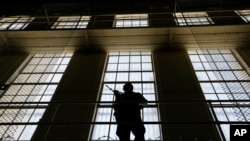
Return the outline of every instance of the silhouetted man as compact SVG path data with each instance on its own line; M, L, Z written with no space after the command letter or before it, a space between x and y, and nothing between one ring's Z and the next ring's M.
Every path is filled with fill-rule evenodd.
M133 133L135 137L135 141L144 141L145 128L142 122L141 115L141 110L143 106L147 104L147 100L142 96L142 94L135 92L133 92L133 85L129 82L127 82L123 87L124 93L122 93L114 89L114 93L116 97L116 102L114 105L115 113L114 113L117 123L117 129L116 133L120 140L121 141L130 141L130 132L132 132Z

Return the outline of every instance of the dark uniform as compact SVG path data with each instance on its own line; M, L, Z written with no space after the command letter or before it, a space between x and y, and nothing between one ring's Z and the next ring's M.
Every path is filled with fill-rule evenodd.
M121 141L130 141L130 132L132 132L133 133L135 137L135 141L144 141L145 128L142 122L141 115L141 109L144 107L140 104L146 104L147 100L142 96L142 94L131 91L127 91L124 88L125 92L123 93L119 93L118 91L114 91L115 93L116 98L116 102L114 105L115 113L114 113L118 126L117 124L117 129L116 133ZM126 84L129 85L127 83L123 86L125 87Z

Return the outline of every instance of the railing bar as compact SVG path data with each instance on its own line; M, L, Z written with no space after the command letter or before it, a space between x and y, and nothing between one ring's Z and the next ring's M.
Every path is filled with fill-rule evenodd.
M1 122L0 125L67 125L72 124L70 125L77 124L75 125L80 124L117 124L117 122ZM246 122L232 121L180 121L168 121L170 122L164 121L160 121L158 122L141 122L144 124L234 124L249 125L250 123L250 122ZM136 125L136 122L129 122L131 125L131 123L135 123ZM126 123L125 121L124 123Z
M68 102L70 101L54 101L52 102L0 102L0 106L2 104L103 104L107 103L105 104L111 104L115 102L113 101L85 101L81 102L75 101L76 102L72 101ZM151 103L160 103L158 104L164 103L162 104L171 103L201 103L216 102L214 103L219 102L250 102L250 100L167 100L165 101L148 101L149 105Z

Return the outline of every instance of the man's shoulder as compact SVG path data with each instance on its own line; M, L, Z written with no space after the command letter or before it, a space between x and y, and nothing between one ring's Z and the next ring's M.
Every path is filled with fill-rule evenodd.
M143 95L139 92L133 92L136 97L143 97Z
M137 95L143 95L139 92L132 92Z

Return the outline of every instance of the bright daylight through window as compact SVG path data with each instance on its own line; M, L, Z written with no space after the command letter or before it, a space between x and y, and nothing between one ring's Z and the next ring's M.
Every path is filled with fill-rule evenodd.
M0 108L0 121L3 123L8 123L8 124L0 126L0 138L7 140L30 140L34 132L35 131L39 121L42 117L48 105L47 103L50 101L65 70L71 58L72 54L70 53L64 53L60 54L38 54L30 55L25 62L27 62L24 68L21 68L21 72L17 76L11 83L8 89L3 94L0 99L0 102L6 102L6 108ZM10 124L13 123L21 123L20 125L16 124ZM31 122L32 124L27 124ZM34 125L33 123L38 123Z
M235 12L247 23L249 23L250 21L250 10L236 10Z
M176 12L178 13L174 13L174 17L176 18L175 20L176 24L180 26L195 25L209 25L214 24L214 23L211 18L210 18L206 12Z
M114 27L147 27L148 25L148 14L120 14L122 15L117 15L115 16L115 20Z
M145 98L150 101L154 101L157 100L155 88L155 80L152 61L151 52L109 52L108 57L107 64L102 84L102 88L100 97L100 101L103 102L114 101L114 93L104 86L107 85L113 89L123 92L123 87L124 83L130 81L134 87L134 91L142 93ZM94 124L92 134L91 141L98 140L118 140L118 137L116 135L116 124L106 123L108 124ZM97 106L97 112L95 118L95 122L115 122L112 105L111 103L102 103ZM153 103L151 103L142 110L142 116L144 122L159 122L159 113L157 105ZM145 138L146 140L157 141L161 141L161 130L159 124L145 124L146 129ZM131 133L131 139L133 136Z
M215 111L216 116L218 120L219 120L219 125L222 130L225 137L227 141L229 141L229 124L224 124L220 123L221 122L242 122L242 123L250 121L250 111L249 107L244 106L250 104L250 102L240 100L250 100L250 94L249 96L250 88L250 77L248 73L237 60L235 56L232 51L228 49L229 50L189 50L188 53L193 66L197 77L205 97L208 100L215 100L215 102L212 102L210 108ZM221 99L223 101L217 101Z
M52 27L52 29L72 29L76 28L78 29L87 28L88 22L89 24L90 16L65 16L63 17L59 17Z
M0 18L0 30L22 30L26 28L29 24L31 22L35 19L34 17L24 16L14 16L12 17L8 17Z

